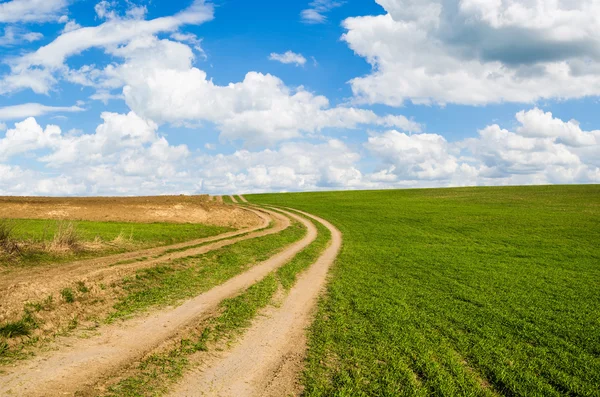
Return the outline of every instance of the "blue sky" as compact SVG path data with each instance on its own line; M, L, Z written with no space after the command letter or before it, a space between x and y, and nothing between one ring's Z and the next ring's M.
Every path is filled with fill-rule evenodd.
M600 4L595 0L551 1L544 0L483 2L479 0L430 1L408 0L226 1L100 0L13 0L0 2L0 194L87 195L91 194L122 195L177 193L209 193L521 184L596 183L600 182L600 40L598 36Z

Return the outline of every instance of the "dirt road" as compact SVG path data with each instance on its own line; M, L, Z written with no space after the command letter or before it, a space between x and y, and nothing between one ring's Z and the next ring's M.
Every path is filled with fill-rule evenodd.
M248 202L244 196L242 195L238 195L240 199L243 203L248 203Z
M234 196L232 195L229 196L233 203L238 203L238 202Z
M274 212L264 212L248 209L261 219L260 224L251 228L178 244L134 252L75 262L58 266L50 266L22 269L13 273L3 275L0 281L0 320L5 321L15 319L21 315L23 304L28 301L35 302L40 301L52 294L57 295L60 290L69 286L78 281L82 281L88 285L101 282L107 284L131 274L137 270L180 258L198 255L236 243L240 241L277 233L289 226L289 219ZM194 248L198 244L206 243L214 240L213 243ZM273 219L274 227L266 228ZM180 251L165 253L173 249L183 249ZM123 261L132 261L128 263L117 264ZM141 260L134 259L149 258Z
M245 272L175 308L168 309L143 318L139 318L100 328L98 335L85 339L67 338L57 350L44 353L27 362L20 364L13 368L7 369L7 373L0 375L0 395L31 396L53 396L60 390L60 395L72 395L76 392L93 390L94 386L103 379L134 363L147 353L177 335L178 331L199 320L215 309L223 299L234 296L288 261L297 253L310 244L316 237L317 232L312 223L293 214L288 214L306 226L308 231L305 237L269 259L254 266Z
M306 346L305 328L310 325L319 294L325 284L328 269L334 261L341 246L341 233L327 221L308 214L304 214L324 224L332 233L332 243L313 265L304 272L290 292L281 306L271 308L262 316L258 318L235 347L218 358L187 374L169 396L283 396L296 395L300 392L298 377L302 367Z

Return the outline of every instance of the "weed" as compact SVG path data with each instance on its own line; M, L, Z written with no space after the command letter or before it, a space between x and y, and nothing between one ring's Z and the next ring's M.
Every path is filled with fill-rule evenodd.
M60 293L65 302L70 303L76 302L75 301L75 295L72 289L70 288L65 288L61 290Z
M80 241L81 239L77 231L77 227L75 223L71 221L66 221L62 220L57 222L57 228L53 240L51 244L51 249L55 250L59 250L68 249L75 251L80 247Z
M0 336L7 338L10 338L20 336L26 336L30 334L31 328L30 324L23 319L18 321L5 323L4 325L0 325Z
M81 293L87 293L89 292L89 288L87 287L83 281L78 281L76 284L77 290Z
M0 219L0 251L6 254L11 255L19 252L19 246L14 237L14 232L16 224L15 222L10 220L4 219Z

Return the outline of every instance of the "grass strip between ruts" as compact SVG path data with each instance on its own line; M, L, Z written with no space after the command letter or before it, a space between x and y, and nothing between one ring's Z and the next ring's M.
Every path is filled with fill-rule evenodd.
M315 262L328 245L331 239L331 232L318 221L310 220L317 228L318 234L316 239L287 263L258 282L239 295L221 302L219 315L200 324L197 329L185 338L180 340L176 346L166 351L153 354L145 359L133 370L133 374L110 386L108 396L144 396L155 395L166 392L169 386L176 382L190 366L189 356L199 351L206 351L211 344L230 342L247 328L257 313L271 302L275 293L280 286L285 290L289 290L301 272Z

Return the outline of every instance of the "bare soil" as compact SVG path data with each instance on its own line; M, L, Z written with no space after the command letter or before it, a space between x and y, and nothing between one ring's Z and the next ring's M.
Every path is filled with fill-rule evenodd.
M258 222L257 218L251 214L237 207L223 205L222 200L210 201L207 195L193 196L183 196L116 197L80 197L66 198L44 197L0 197L0 218L51 219L133 222L147 223L156 222L189 223L200 223L238 228L252 227Z
M143 318L139 318L99 328L97 335L92 335L87 339L67 338L57 343L56 350L47 352L8 370L0 376L0 395L12 395L43 396L56 395L57 390L62 395L72 395L77 392L89 392L105 378L136 362L149 352L170 340L182 329L210 314L223 299L234 296L266 276L270 272L288 261L316 238L316 228L308 221L291 214L308 228L307 235L278 254L220 285L188 301L176 308L169 308Z

